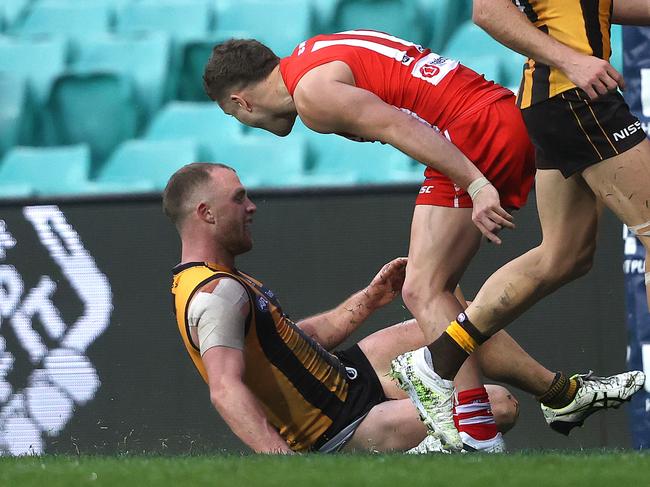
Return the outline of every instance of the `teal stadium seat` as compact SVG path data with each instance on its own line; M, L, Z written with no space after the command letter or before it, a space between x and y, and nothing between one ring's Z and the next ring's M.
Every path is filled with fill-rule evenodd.
M459 60L463 64L473 69L482 74L480 70L487 67L478 64L482 57L492 57L498 59L499 67L496 72L501 74L498 79L492 79L503 85L516 90L520 81L523 66L526 61L525 57L505 47L471 21L467 21L460 26L451 37L442 54Z
M25 184L32 185L35 194L45 196L77 194L83 192L88 180L91 162L89 148L83 144L77 146L40 148L28 147L15 147L6 155L0 164L0 180L3 185L14 185L18 187Z
M121 11L117 17L116 31L121 34L125 34L146 31L163 31L171 37L171 53L169 74L167 88L167 98L173 98L178 92L185 47L187 43L207 38L212 24L212 9L209 0L164 0L158 1L146 0L134 3ZM200 79L191 81L192 85L199 84Z
M337 0L311 0L312 14L312 32L317 33L323 33L332 32L333 30L332 26L334 13L337 5Z
M14 24L21 19L23 15L25 15L30 5L31 0L3 0L0 4L0 16L3 20L5 30L11 29Z
M385 184L407 182L422 181L424 166L416 163L407 156L391 146L378 143L362 143L351 141L339 136L317 134L309 139L309 146L314 155L314 165L310 179L309 184L323 185L338 184L337 181L347 184Z
M213 46L227 39L222 37L209 37L201 40L188 40L182 47L181 54L179 78L177 90L177 99L187 101L201 101L206 102L210 100L204 90L202 78L205 66L212 52ZM235 37L251 37L248 35L242 34Z
M427 24L428 30L428 39L425 45L434 51L440 53L456 27L466 20L466 9L463 1L459 0L418 0L422 13L422 17Z
M87 143L90 147L94 163L101 163L122 141L135 137L138 129L140 119L132 82L128 79L113 73L90 73L88 74L70 74L61 76L55 81L48 104L48 108L57 140L63 144Z
M108 4L94 1L85 2L41 1L33 4L22 22L17 22L10 32L23 35L28 34L58 34L63 35L72 42L72 56L79 45L83 44L88 36L95 35L109 30L111 11Z
M119 12L116 19L116 33L123 34L147 31L162 31L168 34L175 40L182 40L204 38L209 32L212 21L211 17L212 13L210 0L143 0L133 3Z
M224 163L236 169L242 182L249 187L290 187L301 186L304 180L307 160L307 146L303 137L297 135L281 138L269 135L259 135L255 134L229 138L220 142L214 142L207 144L211 161Z
M35 98L37 105L45 103L49 94L53 80L65 70L66 62L66 46L64 38L60 36L34 36L16 37L0 36L0 71L6 71L26 78L31 92Z
M152 140L170 140L194 137L199 141L201 147L200 156L205 159L210 158L212 154L209 148L231 139L241 137L243 133L243 126L232 117L225 115L219 107L213 102L181 102L177 101L168 103L156 116L148 128L146 134L146 138Z
M26 84L24 79L11 74L0 71L0 157L10 148L20 143L24 131L26 94Z
M136 191L151 190L160 191L164 188L170 176L178 169L184 165L198 160L198 143L193 139L179 139L166 141L148 140L129 140L119 146L99 172L95 182L97 189L105 192Z
M378 30L406 40L418 43L426 43L428 35L426 22L422 17L422 13L418 0L338 0L333 19L333 31L344 31L354 29L369 29Z
M26 104L24 114L26 122L32 129L25 131L22 143L29 145L41 145L54 143L52 132L44 115L44 110L54 79L65 71L66 49L65 40L59 36L30 36L14 38L0 35L0 70L22 77L27 80Z
M614 23L611 27L610 37L611 41L612 52L610 58L610 64L618 71L622 74L623 72L623 47L622 30L622 26Z
M170 39L165 33L159 32L146 33L118 36L106 35L88 38L79 48L78 57L71 67L77 72L113 72L132 79L135 88L138 101L144 108L144 112L147 117L152 116L163 104L165 97L165 85L168 73L170 56Z
M243 37L246 33L266 44L280 57L289 56L297 45L310 36L311 11L309 2L302 0L216 0L215 4L216 12L216 34L221 37Z

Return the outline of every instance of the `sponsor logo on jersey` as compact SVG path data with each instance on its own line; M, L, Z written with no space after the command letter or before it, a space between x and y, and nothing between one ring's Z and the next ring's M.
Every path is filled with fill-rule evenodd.
M643 130L642 127L641 122L637 120L636 122L621 130L613 133L614 141L622 140L634 134L639 131Z
M433 190L436 187L433 185L428 185L426 186L422 186L420 189L419 193L422 194L431 194Z
M430 78L436 75L440 72L440 68L431 64L423 65L420 69L420 73L423 77L428 78Z
M265 312L266 312L268 308L269 302L267 299L262 296L259 296L257 300L257 306L260 311Z
M414 59L413 57L409 56L406 54L404 54L401 63L407 66L411 64Z

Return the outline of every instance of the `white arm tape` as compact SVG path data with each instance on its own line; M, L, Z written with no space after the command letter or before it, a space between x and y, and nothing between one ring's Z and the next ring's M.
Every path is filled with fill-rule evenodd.
M241 350L244 348L246 314L249 297L242 285L234 279L225 278L220 280L212 293L198 292L191 301L188 310L188 319L192 336L197 338L201 355L203 355L207 350L216 346L224 346Z
M467 189L467 192L472 200L473 200L480 191L482 189L487 185L491 184L487 178L483 177L479 177L470 184Z
M628 226L629 231L636 236L650 236L650 231L648 231L648 227L650 227L650 221L637 225L632 226ZM640 232L640 230L647 230L644 232Z

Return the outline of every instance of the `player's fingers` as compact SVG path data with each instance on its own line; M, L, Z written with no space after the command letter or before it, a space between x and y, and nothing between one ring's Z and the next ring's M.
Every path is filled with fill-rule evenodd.
M589 98L591 100L595 100L599 96L597 92L595 91L591 85L585 85L581 87L585 92Z
M625 81L623 75L610 65L609 65L607 69L607 72L610 77L615 81L617 85L621 90L625 90Z
M592 85L597 94L597 96L601 96L607 94L609 90L606 84L605 84L600 78L595 81L594 81Z
M490 230L488 228L481 220L475 222L476 225L481 232L488 240L488 241L492 242L496 244L501 244L501 241L497 235Z
M609 72L607 72L604 76L600 78L601 82L604 83L607 88L608 91L612 91L617 89L618 85L618 84L617 80L612 77L611 76Z
M501 228L501 227L510 229L514 229L515 228L515 224L511 221L505 218L500 214L493 211L493 212L490 217L491 220Z

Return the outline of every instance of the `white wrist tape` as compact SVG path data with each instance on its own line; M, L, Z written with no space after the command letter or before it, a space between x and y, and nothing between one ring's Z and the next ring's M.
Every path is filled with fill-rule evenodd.
M471 183L468 187L467 191L472 201L480 191L482 189L487 185L491 184L487 178L483 177L479 177Z

